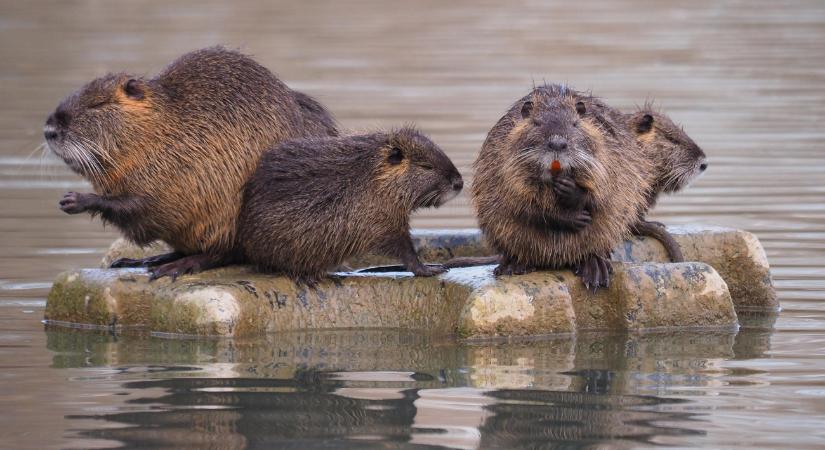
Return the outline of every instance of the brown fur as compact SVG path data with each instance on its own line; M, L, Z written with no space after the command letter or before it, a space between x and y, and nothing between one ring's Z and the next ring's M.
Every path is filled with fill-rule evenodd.
M47 121L45 131L49 147L73 169L91 182L96 194L69 194L60 205L69 213L88 211L117 226L127 238L142 246L160 238L182 255L230 255L236 250L236 223L241 202L242 189L265 149L285 139L316 134L337 134L334 121L322 106L306 95L290 90L269 71L244 54L218 47L191 52L182 56L153 78L145 79L122 73L110 74L92 81L65 99Z
M640 211L638 223L633 226L634 234L652 237L660 241L667 251L672 262L683 262L684 257L680 247L673 237L661 223L647 222L646 217L649 210L653 208L661 194L676 192L684 188L707 168L706 156L700 147L677 125L665 114L655 110L647 103L643 108L624 117L627 128L634 136L638 149L652 165L648 180L651 185L645 208Z
M340 264L346 259L372 251L399 257L407 269L419 275L433 275L444 270L439 267L424 266L418 259L409 236L409 217L411 212L421 207L438 206L459 192L463 185L460 174L444 153L425 136L409 127L395 131L353 136L287 140L266 154L246 187L241 218L240 236L246 259L264 271L285 273L295 279L313 283L324 276L326 271Z
M625 115L626 127L633 135L638 146L647 159L651 161L653 169L650 173L651 190L648 200L648 205L643 214L653 207L662 193L678 192L704 171L707 166L706 157L701 148L677 125L665 114L655 110L650 105L646 105L638 111Z
M545 85L537 88L514 104L490 131L475 164L475 179L472 189L480 226L488 242L506 260L532 268L556 268L580 265L593 255L607 256L613 247L626 237L640 209L644 207L649 187L647 180L650 164L639 152L626 150L633 147L633 139L624 126L621 116L594 98L558 85ZM538 180L537 172L543 169L535 157L519 157L525 153L521 143L527 133L541 133L541 127L520 114L522 104L531 100L537 109L551 119L564 122L571 137L581 135L571 154L581 156L582 162L573 170L576 183L587 191L592 203L592 224L577 232L561 231L552 226L543 227L528 223L523 218L527 216L552 219L565 214L553 189ZM578 131L573 127L576 102L584 102L588 111L580 118Z

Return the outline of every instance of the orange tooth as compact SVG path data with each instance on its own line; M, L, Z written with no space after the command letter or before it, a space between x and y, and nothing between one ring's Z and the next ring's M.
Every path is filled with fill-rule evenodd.
M557 175L561 170L561 165L559 161L557 160L553 160L551 164L550 170L553 175Z

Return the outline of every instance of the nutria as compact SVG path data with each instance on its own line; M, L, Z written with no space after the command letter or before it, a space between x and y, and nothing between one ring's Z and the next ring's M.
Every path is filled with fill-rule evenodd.
M246 186L240 220L239 239L243 247L245 259L262 271L284 273L298 281L313 284L325 276L326 271L355 256L372 251L398 257L406 269L417 275L430 276L445 271L439 266L426 266L419 261L409 234L409 217L411 212L422 207L437 207L458 194L463 186L462 178L450 159L429 139L414 129L406 127L395 131L340 137L314 137L284 141L266 153Z
M588 288L608 287L610 270L607 259L613 247L627 236L647 198L649 163L640 152L628 151L634 145L633 138L623 125L622 116L593 97L559 85L543 85L517 101L489 132L474 166L476 170L472 191L480 227L489 245L502 256L496 275L526 273L539 268L573 267ZM550 172L554 159L560 162L560 170L555 174ZM571 217L580 217L581 226L570 227Z
M237 260L236 225L244 184L254 170L263 150L282 140L335 129L334 122L320 104L303 94L290 90L268 70L249 57L234 51L215 46L183 55L150 80L121 73L109 74L92 81L65 99L47 119L44 132L49 148L74 170L91 182L95 193L84 194L69 192L60 202L61 209L70 214L89 212L116 226L128 239L141 246L159 239L169 244L175 252L141 260L118 260L111 267L160 266L153 269L153 278L202 270ZM310 127L304 115L310 115L322 125Z
M333 116L325 107L312 97L299 91L292 90L292 93L301 110L303 119L303 127L306 136L339 136L338 126Z
M642 108L625 116L627 127L634 136L639 149L652 164L653 170L649 173L651 189L648 194L646 205L640 212L639 221L633 227L633 234L655 237L664 245L673 262L683 262L684 257L678 244L662 224L645 220L646 213L655 206L659 196L663 193L671 193L679 191L685 187L694 179L706 170L708 166L704 152L690 137L665 114L654 110L649 103Z

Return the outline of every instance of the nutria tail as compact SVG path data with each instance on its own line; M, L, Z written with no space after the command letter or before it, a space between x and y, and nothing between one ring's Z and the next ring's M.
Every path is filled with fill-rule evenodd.
M499 264L501 259L500 255L492 255L494 256L476 257L456 257L449 260L443 264L443 267L448 268L447 269L485 265Z
M304 93L292 90L294 97L301 110L303 117L303 124L306 130L312 130L312 135L337 137L339 134L336 121L330 112L320 103L312 97Z
M672 263L684 262L685 260L680 246L663 224L641 220L633 226L632 231L635 235L651 237L658 240L665 248L670 258Z

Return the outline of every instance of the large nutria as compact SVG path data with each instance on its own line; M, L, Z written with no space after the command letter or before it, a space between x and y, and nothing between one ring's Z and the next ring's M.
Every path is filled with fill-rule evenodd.
M662 224L645 220L645 216L650 209L654 207L660 194L677 192L684 188L694 179L706 170L708 166L704 152L690 137L665 114L655 110L648 104L638 111L625 115L627 127L633 135L640 151L652 164L652 171L649 173L651 188L648 194L646 205L640 212L639 221L633 228L633 233L653 237L662 242L674 262L684 261L684 257L678 244Z
M285 139L315 134L336 134L334 122L322 106L306 95L290 90L267 69L243 54L218 47L189 52L173 62L154 78L146 79L122 73L109 74L92 81L65 99L47 119L44 132L49 148L78 173L90 181L95 193L67 193L60 202L61 209L70 214L89 212L116 226L131 241L143 246L159 238L175 249L172 253L142 260L118 260L112 267L154 266L153 277L193 272L237 260L236 224L242 197L242 187L254 170L264 149Z
M430 276L444 271L441 267L424 265L419 261L409 234L409 217L411 212L422 207L437 207L458 194L463 186L462 178L450 159L428 138L410 127L394 131L342 137L297 139L285 141L265 154L246 187L240 221L239 240L243 246L245 259L263 271L284 273L296 280L312 284L325 276L326 271L338 265L348 258L372 251L398 257L407 269L417 275Z
M546 85L537 88L514 104L490 131L475 164L475 179L472 189L480 226L488 243L502 256L496 274L521 274L540 268L573 267L589 289L609 285L610 268L607 259L612 248L628 235L647 199L649 163L639 151L628 151L634 145L632 136L623 125L621 114L605 106L597 99L560 85ZM577 216L582 226L569 226ZM551 171L557 160L560 166ZM590 217L579 217L585 212Z
M316 100L310 96L301 92L293 90L292 93L302 112L304 133L308 136L339 136L338 126L334 118L326 108Z

